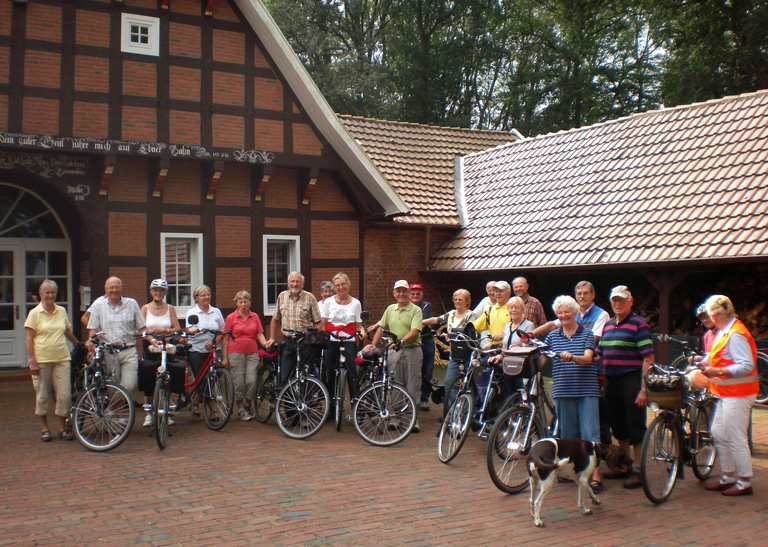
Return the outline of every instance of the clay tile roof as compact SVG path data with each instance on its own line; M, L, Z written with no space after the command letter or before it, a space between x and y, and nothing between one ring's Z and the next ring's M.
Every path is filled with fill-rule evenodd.
M518 138L515 134L506 132L474 130L431 126L339 115L339 119L364 150L411 211L411 215L396 217L396 221L407 223L422 223L458 227L459 220L454 191L454 158L508 143Z
M459 270L570 267L621 263L648 264L684 261L748 258L766 253L768 242L768 90L640 114L587 127L525 139L467 156L464 160L464 193L468 215L467 226L433 256L430 265L436 270Z

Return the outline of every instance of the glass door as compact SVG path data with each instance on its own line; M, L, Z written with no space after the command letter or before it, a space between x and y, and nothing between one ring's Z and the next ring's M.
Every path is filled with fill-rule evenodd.
M22 269L21 259L22 261L21 245L8 244L0 242L0 367L17 367L21 365L25 355L24 344L24 332L23 325L25 317L23 308L24 297L22 287L23 276L18 276Z

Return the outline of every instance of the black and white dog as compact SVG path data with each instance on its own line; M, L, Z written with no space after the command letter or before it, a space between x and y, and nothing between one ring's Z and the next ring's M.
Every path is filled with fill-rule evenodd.
M589 484L590 477L600 461L604 461L612 471L623 467L631 469L632 461L619 446L586 441L546 438L538 441L532 446L527 459L527 467L531 484L531 513L537 527L544 526L540 513L543 500L555 482L557 473L563 478L575 480L578 487L578 506L582 514L587 515L593 511L585 506L585 492L589 497L594 505L599 505L600 501L593 491Z

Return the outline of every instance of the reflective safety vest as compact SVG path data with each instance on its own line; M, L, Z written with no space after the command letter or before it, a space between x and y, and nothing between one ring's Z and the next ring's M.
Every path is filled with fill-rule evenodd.
M745 397L757 394L759 388L756 365L746 377L727 377L721 376L710 378L709 388L712 394L719 397ZM757 363L757 349L752 336L742 322L737 319L733 324L730 330L722 336L712 348L709 361L710 366L717 367L727 367L735 362L724 357L724 352L731 335L735 333L743 335L748 341L751 348L753 363Z

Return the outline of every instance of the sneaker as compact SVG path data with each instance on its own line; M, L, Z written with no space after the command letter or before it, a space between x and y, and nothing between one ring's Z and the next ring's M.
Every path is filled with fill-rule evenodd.
M419 433L420 431L420 425L418 421L419 420L417 420L413 428L413 433Z
M241 408L238 413L238 418L242 421L248 421L252 420L252 416L251 415L245 408Z
M642 486L642 479L638 473L632 473L632 475L624 481L623 486L626 489L634 489L638 488Z
M172 417L172 416L169 415L168 420L168 425L174 425L175 422L174 421Z
M147 413L144 420L142 427L151 427L153 424L153 414L149 413Z

